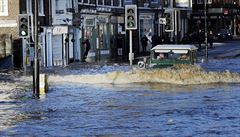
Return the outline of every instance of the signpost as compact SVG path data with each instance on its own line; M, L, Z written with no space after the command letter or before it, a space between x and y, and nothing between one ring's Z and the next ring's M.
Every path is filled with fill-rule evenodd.
M132 64L134 57L134 53L132 51L132 30L136 30L137 28L137 6L135 5L125 5L125 26L126 30L129 30L129 48L130 46L129 56L130 66L132 66Z

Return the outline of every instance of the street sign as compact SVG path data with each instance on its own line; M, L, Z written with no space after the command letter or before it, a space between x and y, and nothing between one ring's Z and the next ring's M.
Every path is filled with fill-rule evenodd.
M68 27L66 26L55 26L53 29L53 35L57 35L66 34L68 33Z
M133 30L137 29L137 6L135 5L125 5L125 26L126 30Z
M167 25L166 24L166 18L159 18L159 24Z

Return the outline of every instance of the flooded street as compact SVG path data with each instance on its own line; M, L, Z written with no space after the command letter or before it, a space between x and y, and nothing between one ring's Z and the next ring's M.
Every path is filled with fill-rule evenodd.
M23 95L18 98L12 99L8 97L1 99L0 104L0 136L98 136L111 136L115 137L130 136L142 137L195 136L213 136L232 137L240 135L240 97L238 77L232 75L239 75L240 63L238 59L225 59L221 60L212 60L205 64L199 64L208 71L221 72L216 74L227 76L229 81L224 83L188 84L168 84L149 82L136 83L126 82L124 84L118 83L101 83L85 80L85 82L78 82L86 76L76 76L80 73L84 75L94 74L91 78L98 82L98 74L100 78L104 77L109 78L109 74L104 73L114 71L117 69L125 71L129 68L126 66L105 66L95 69L78 70L71 72L72 76L54 75L49 77L50 83L49 93L44 96L39 100L31 99L31 91L22 93ZM187 82L195 77L187 77L183 81ZM209 75L213 75L213 73L200 72L199 74ZM131 81L134 76L130 75L125 81ZM211 82L212 77L210 76L205 78ZM125 72L118 75L115 79L125 74ZM140 78L148 81L147 77Z

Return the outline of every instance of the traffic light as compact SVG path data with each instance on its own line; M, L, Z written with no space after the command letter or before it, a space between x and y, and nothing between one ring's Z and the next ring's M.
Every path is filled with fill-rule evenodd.
M19 37L24 38L29 37L29 15L27 14L20 14L19 17Z
M137 29L137 6L135 5L126 5L125 8L125 24L126 30L132 30Z
M165 31L168 30L172 30L172 22L173 24L172 19L171 12L167 12L165 13L164 14L165 19L166 17Z

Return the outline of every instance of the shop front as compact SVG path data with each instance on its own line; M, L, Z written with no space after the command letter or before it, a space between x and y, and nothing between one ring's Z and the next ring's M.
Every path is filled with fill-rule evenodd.
M89 15L86 14L85 16L83 13L82 17L84 21L83 25L82 26L82 38L81 47L82 53L84 53L86 48L85 47L84 42L87 38L89 40L91 47L90 51L88 53L86 62L87 61L91 62L98 61L106 60L110 59L111 50L110 47L110 41L113 30L113 26L110 22L109 20L110 18L110 14Z
M139 37L139 42L141 46L139 48L141 53L143 51L143 47L141 41L141 40L145 34L145 36L146 36L148 40L146 49L147 53L152 47L152 37L154 34L154 13L144 14L145 13L140 13L139 24L140 24L139 26L140 30Z

